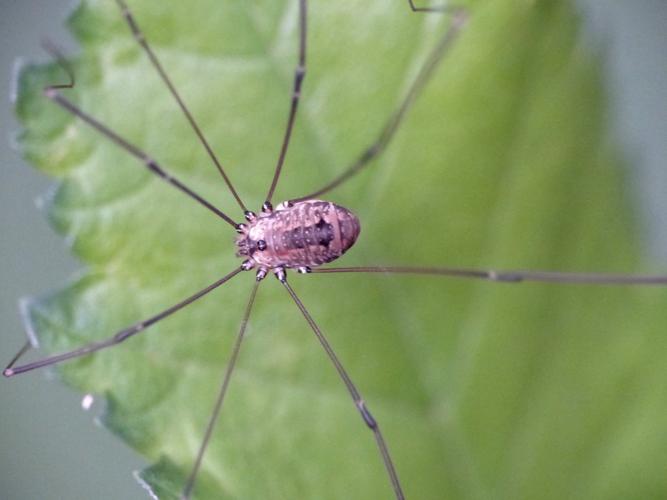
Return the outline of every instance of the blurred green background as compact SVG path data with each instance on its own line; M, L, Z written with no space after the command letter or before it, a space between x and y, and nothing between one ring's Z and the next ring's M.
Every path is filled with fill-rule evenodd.
M145 494L128 475L144 463L117 440L95 426L89 414L80 410L80 396L48 380L39 372L8 381L0 381L0 402L3 410L0 434L0 490L4 499L50 498L146 498ZM589 38L601 46L606 56L607 83L612 92L618 135L632 161L631 168L642 210L644 228L651 254L659 258L667 258L667 210L662 192L667 184L667 171L664 167L667 150L667 68L663 61L667 43L667 5L660 1L614 3L589 0L580 2L586 17ZM17 129L8 98L2 104L1 136L2 158L0 190L1 267L0 272L3 330L0 336L2 360L8 359L23 341L22 327L16 309L16 298L59 286L77 267L34 205L34 199L48 189L49 182L24 164L10 145L10 137ZM6 2L2 2L1 94L10 95L11 68L16 56L43 60L44 56L38 46L41 36L67 42L68 37L58 21L64 17L71 2L36 1ZM78 443L78 452L72 453L72 443Z

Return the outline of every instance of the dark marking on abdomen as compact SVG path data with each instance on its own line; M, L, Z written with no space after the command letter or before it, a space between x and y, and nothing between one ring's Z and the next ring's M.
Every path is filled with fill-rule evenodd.
M333 225L326 222L321 218L318 223L314 225L304 226L299 226L283 233L284 237L282 240L285 241L287 249L301 249L318 245L327 248L334 239L334 230Z

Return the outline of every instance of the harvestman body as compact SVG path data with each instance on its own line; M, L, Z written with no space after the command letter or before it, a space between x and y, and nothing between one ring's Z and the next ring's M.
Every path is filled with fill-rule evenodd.
M466 16L462 9L439 7L418 8L408 0L412 12L448 12L452 14L451 25L426 60L399 107L390 116L375 142L360 154L358 159L333 180L317 191L301 198L281 203L273 210L271 200L278 182L290 140L306 71L306 0L299 0L299 50L288 119L273 179L260 214L255 214L246 208L200 129L153 52L124 1L116 0L131 31L177 102L244 214L247 223L238 223L172 175L145 152L82 110L62 95L60 91L74 86L74 76L68 65L53 47L47 47L71 78L69 83L49 86L44 89L45 96L86 123L121 148L142 162L145 168L232 226L239 234L236 239L237 255L245 259L240 266L203 289L153 316L124 329L105 340L94 342L74 350L17 366L17 361L32 346L27 342L2 372L8 377L82 356L113 346L143 331L150 326L178 311L217 288L243 271L257 269L255 285L252 289L215 404L188 479L182 491L182 498L190 498L204 454L223 404L229 382L236 363L259 284L269 271L273 271L293 300L319 341L348 391L365 424L372 431L395 498L400 500L405 498L399 477L378 423L370 413L364 400L319 327L287 281L286 269L295 269L302 273L383 273L436 275L510 282L530 281L617 285L667 285L667 276L651 276L567 273L536 271L500 271L435 267L394 267L378 266L318 269L318 266L331 262L342 255L355 243L361 227L356 216L347 209L319 198L354 175L385 150L410 106L465 22Z
M295 202L284 202L278 205L275 211L270 211L257 217L252 214L248 216L249 226L243 225L239 229L241 234L236 241L239 256L247 256L246 267L258 267L258 279L264 277L268 269L295 268L303 273L308 272L310 268L331 262L345 253L355 243L360 231L360 225L357 217L347 209L330 202L319 200L307 200Z

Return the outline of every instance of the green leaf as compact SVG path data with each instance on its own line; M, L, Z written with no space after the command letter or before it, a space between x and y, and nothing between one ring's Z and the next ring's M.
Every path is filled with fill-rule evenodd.
M667 295L663 289L476 283L425 277L290 274L290 281L332 343L382 427L408 498L654 498L667 496L666 362ZM358 213L363 227L359 242L340 262L346 264L410 264L612 272L651 271L640 259L638 239L618 155L609 133L598 64L579 36L578 21L569 2L490 0L473 4L468 25L411 110L388 150L369 168L328 197ZM230 227L146 171L139 162L41 96L42 86L63 80L62 70L53 65L27 67L21 74L17 112L25 128L20 140L26 158L60 182L48 206L48 218L86 267L64 290L32 301L28 316L45 352L61 352L107 336L188 296L238 266ZM197 482L196 498L391 498L392 491L374 442L333 369L294 305L273 278L262 284L236 373ZM154 2L131 2L137 21L248 205L258 210L267 189L283 135L296 56L297 8L295 1ZM61 365L59 372L68 385L107 396L105 426L156 464L142 474L160 498L176 498L192 466L254 278L246 272L208 296L116 348ZM339 173L373 141L447 23L446 16L413 14L401 3L320 0L309 6L308 73L295 131L278 192L280 200L311 192ZM242 215L176 105L130 33L113 1L90 1L77 8L69 23L82 49L73 62L78 84L69 95L80 107L153 156L173 174L237 219Z

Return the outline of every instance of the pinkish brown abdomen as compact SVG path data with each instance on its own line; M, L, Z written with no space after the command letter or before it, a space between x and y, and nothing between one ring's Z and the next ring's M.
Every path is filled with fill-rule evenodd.
M330 202L318 200L305 200L290 204L280 204L274 212L263 214L249 224L246 232L237 238L238 255L247 257L259 267L271 268L284 267L288 268L313 267L333 261L345 253L355 243L360 231L360 225L357 217L347 209Z

